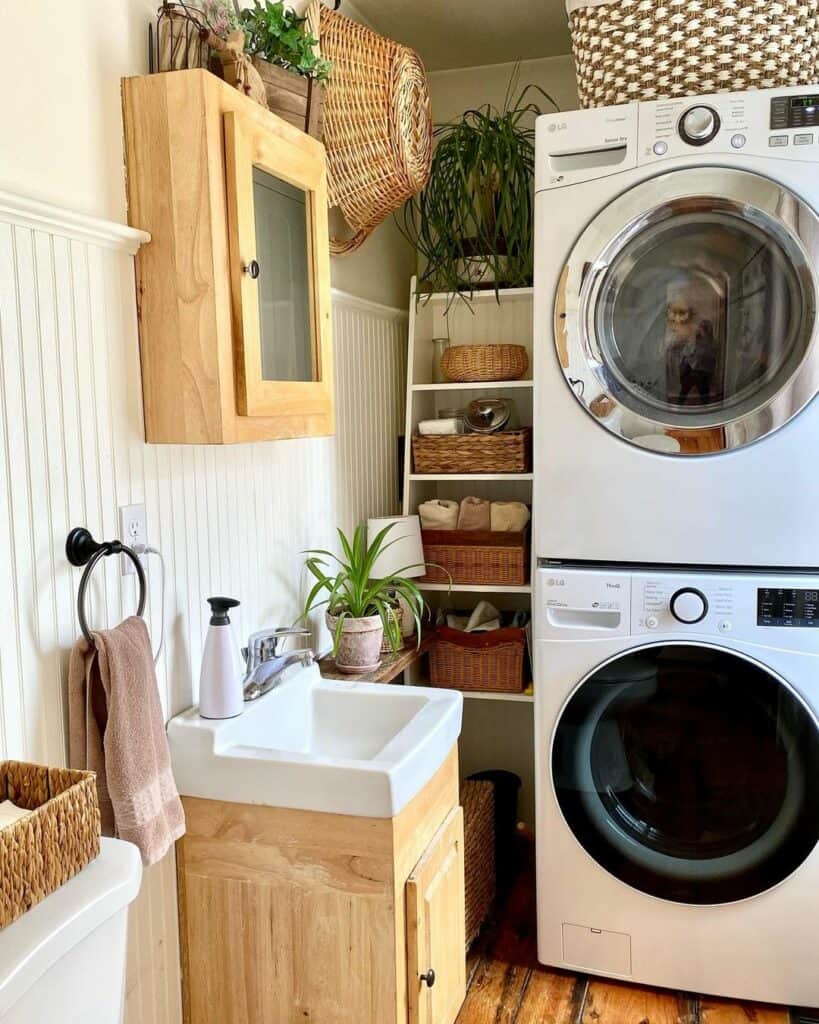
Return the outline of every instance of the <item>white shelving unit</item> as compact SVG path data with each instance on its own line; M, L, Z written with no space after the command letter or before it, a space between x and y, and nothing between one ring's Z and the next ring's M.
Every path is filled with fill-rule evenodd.
M413 515L422 501L437 497L459 500L471 494L497 500L521 500L532 506L534 474L414 474L410 441L421 420L436 417L441 409L462 408L479 395L507 397L514 402L513 426L531 426L533 421L532 341L533 331L533 289L502 289L497 300L493 290L476 292L469 303L447 294L424 295L416 299L416 283L413 279L410 300L409 343L404 480L404 513ZM486 768L507 768L524 779L519 813L531 826L533 809L533 695L465 691L464 722L460 746L461 768L465 775ZM452 345L500 342L525 345L530 355L529 379L483 383L441 383L433 381L433 338L449 337ZM472 607L483 596L502 609L531 608L531 585L493 586L430 583L420 585L431 607ZM424 683L425 659L408 670L407 682Z

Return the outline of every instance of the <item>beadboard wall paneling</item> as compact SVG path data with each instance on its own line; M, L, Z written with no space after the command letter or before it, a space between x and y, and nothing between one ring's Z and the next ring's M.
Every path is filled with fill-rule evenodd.
M11 204L0 207L0 608L0 756L63 764L66 756L66 685L68 653L78 631L75 603L79 573L64 560L64 539L72 525L87 525L97 537L117 535L119 506L145 501L149 539L165 556L164 647L157 669L162 705L168 717L193 703L207 620L204 598L219 591L242 599L234 618L237 639L264 625L292 623L302 598L301 549L333 544L334 527L396 508L394 441L398 428L406 358L406 319L403 313L334 295L338 397L337 437L230 446L149 446L144 444L132 259L134 236L121 237L119 226L97 238L84 221L58 211L33 223ZM148 871L131 915L126 1006L128 1024L179 1024L181 1017L173 856ZM89 618L92 624L114 624L136 607L135 576L121 577L118 561L109 557L95 573ZM149 557L147 618L155 643L163 630L159 561Z

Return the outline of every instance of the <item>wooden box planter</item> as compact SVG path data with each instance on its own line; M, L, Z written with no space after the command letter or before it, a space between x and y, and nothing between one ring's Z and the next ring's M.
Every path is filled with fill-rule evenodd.
M528 531L507 533L481 530L422 530L424 558L429 568L423 582L469 584L495 586L522 586L528 582Z
M48 767L13 761L0 762L0 801L9 799L17 806L34 813L0 830L0 929L10 924L70 879L100 853L100 821L94 773Z
M314 80L284 69L254 55L253 63L260 74L265 85L267 102L270 111L296 127L317 139L322 139L323 111L323 86Z

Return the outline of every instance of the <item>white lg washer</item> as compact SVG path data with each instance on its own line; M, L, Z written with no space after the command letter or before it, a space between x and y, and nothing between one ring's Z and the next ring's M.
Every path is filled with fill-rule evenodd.
M536 722L537 792L538 952L544 964L643 983L746 999L812 1006L819 1004L819 973L816 969L815 925L819 912L819 575L679 572L551 565L538 570Z
M629 104L539 117L536 135L535 336L535 453L540 510L533 535L539 557L596 561L790 567L819 565L815 526L819 495L819 402L813 401L819 389L819 86Z

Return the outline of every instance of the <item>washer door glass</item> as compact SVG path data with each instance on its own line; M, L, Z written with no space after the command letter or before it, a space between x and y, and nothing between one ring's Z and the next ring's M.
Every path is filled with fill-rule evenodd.
M602 424L632 442L670 454L700 454L738 447L771 432L796 414L819 390L819 367L814 342L817 323L814 263L819 254L819 218L805 203L766 178L727 169L690 170L661 175L620 196L593 221L575 247L562 281L556 329L559 355L574 393Z
M720 649L690 645L658 645L619 658L592 674L574 693L559 720L553 741L552 772L557 799L568 825L585 850L610 873L636 889L682 904L720 904L757 895L788 877L809 855L819 839L819 735L814 716L786 684L754 662Z

